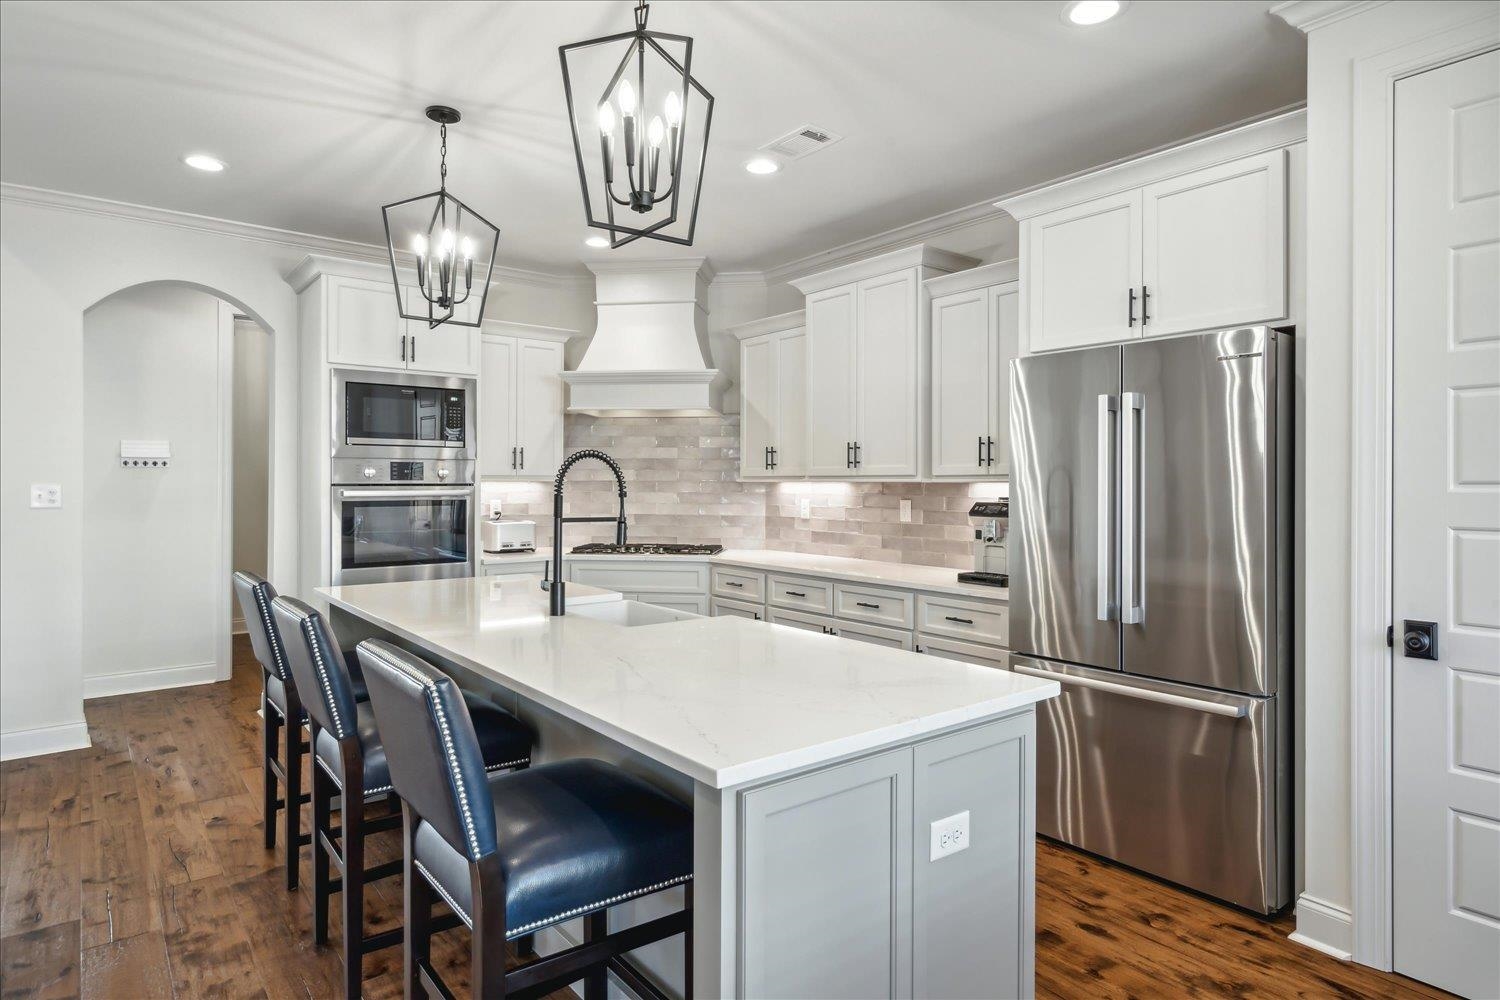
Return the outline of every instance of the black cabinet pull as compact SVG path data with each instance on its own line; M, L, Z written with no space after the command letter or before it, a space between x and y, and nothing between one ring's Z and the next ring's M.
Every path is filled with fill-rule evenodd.
M952 616L945 616L947 621L959 623L967 625L972 625L974 624L973 620Z
M724 581L727 586L739 588L743 588L744 586L743 582L728 581Z
M770 470L770 450L768 446L763 449L763 469Z
M416 363L416 339L415 335L411 335L410 352L410 362L414 364Z
M753 620L757 621L761 621L761 615L757 612L752 612Z
M856 602L856 607L878 610L881 606L878 604L863 602Z
M1135 321L1135 303L1136 293L1133 287L1128 290L1128 328L1133 328Z
M1141 295L1142 315L1141 322L1143 327L1150 321L1149 308L1149 291L1147 286L1143 284L1141 287Z
M523 471L525 467L525 461L524 446L521 446L519 450L520 467Z
M512 469L515 470L517 469L517 448L513 446L512 451Z
M401 337L401 359L404 364L407 360L407 350L406 346L407 338L404 334Z
M785 592L790 596L802 598L806 598L807 594L804 592L798 592L789 590Z
M860 467L861 463L860 453L861 447L860 443L856 441L853 445L853 464L856 469Z
M991 467L994 463L994 457L993 453L994 445L994 441L992 437L987 437L987 460L986 464Z
M846 442L846 468L853 468L853 446L852 442Z
M981 466L985 465L984 454L984 438L982 435L977 438L977 464Z
M769 448L770 462L770 467L773 471L778 467L778 449L773 446Z

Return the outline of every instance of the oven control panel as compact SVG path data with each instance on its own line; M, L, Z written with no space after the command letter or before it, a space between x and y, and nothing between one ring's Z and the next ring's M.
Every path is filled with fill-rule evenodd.
M426 463L418 461L394 461L389 463L389 477L391 482L422 482L424 478L424 467Z
M475 463L471 461L439 460L395 460L367 459L334 459L332 463L332 486L380 486L384 485L417 486L466 486L474 483Z

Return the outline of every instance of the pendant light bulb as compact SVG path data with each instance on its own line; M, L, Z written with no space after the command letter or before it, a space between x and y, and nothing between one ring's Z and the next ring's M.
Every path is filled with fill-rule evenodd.
M451 257L454 250L454 234L450 229L443 230L440 242L440 255L447 257Z
M671 127L678 127L682 120L682 103L676 91L670 91L666 98L664 111L666 122Z
M653 117L650 122L647 134L648 142L654 150L660 146L665 136L665 129L661 117Z
M422 235L419 234L413 237L411 248L414 255L419 258L423 258L427 255L428 247L427 239Z
M466 237L462 239L460 246L461 254L466 261L471 260L473 256L473 242L470 238Z
M627 117L634 117L636 109L636 94L628 78L621 83L618 94L619 105L622 116Z
M598 124L601 134L607 136L612 135L615 127L615 116L613 107L606 101L599 106L598 113Z

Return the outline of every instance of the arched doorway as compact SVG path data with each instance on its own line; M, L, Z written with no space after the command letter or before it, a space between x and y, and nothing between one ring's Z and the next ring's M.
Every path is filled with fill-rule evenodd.
M271 477L269 416L272 411L273 336L250 308L218 290L187 282L157 281L121 288L88 307L83 316L84 443L82 644L84 697L88 698L226 679L230 673L232 616L229 580L237 534L246 534L241 519L259 525L258 569L269 571Z

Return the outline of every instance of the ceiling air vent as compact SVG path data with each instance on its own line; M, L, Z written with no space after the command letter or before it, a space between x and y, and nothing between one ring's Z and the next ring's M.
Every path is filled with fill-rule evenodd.
M760 147L762 151L770 153L787 160L798 159L838 142L842 137L825 129L810 125L806 125Z

